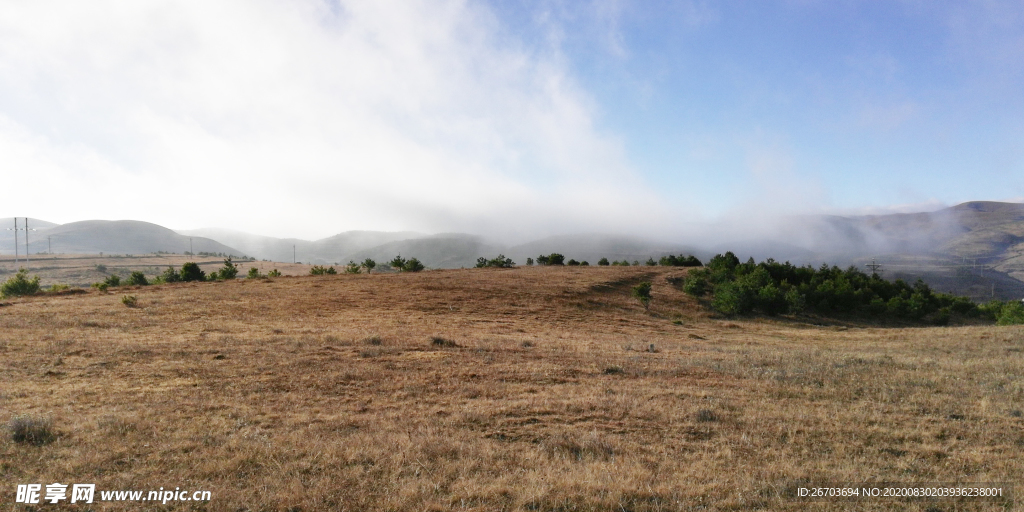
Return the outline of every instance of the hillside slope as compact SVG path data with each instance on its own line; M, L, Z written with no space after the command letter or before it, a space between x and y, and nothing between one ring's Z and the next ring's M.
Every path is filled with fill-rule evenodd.
M69 223L49 228L44 235L52 237L53 252L58 253L96 253L143 254L161 251L165 252L182 253L189 250L191 237L191 246L194 253L205 252L242 255L242 251L208 238L184 236L164 227L147 222L127 220L110 221L100 220L91 220ZM33 253L47 251L47 241L44 236L31 241L30 248Z

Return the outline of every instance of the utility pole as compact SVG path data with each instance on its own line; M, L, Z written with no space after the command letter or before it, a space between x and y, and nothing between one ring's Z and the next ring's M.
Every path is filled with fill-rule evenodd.
M189 254L190 256L194 256L192 241L192 237L189 237L190 245L190 249Z
M867 268L871 270L873 275L875 275L882 271L882 265L877 263L876 262L874 258L873 258L871 263L866 265Z
M47 236L48 244L48 252L51 256L53 255L52 251L51 236Z
M293 264L296 263L296 247L294 243L293 246Z
M26 217L24 222L25 226L24 228L26 232L25 238L26 250L26 265L28 266L30 262L29 259L29 232L30 230L28 226L28 218Z
M17 219L18 218L14 217L14 228L13 228L15 239L15 267L17 267L19 262L18 255L18 234ZM11 227L6 229L11 230Z

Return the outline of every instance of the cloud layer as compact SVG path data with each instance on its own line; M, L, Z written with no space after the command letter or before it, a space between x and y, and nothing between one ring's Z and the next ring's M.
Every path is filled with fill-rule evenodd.
M523 41L507 31L485 7L461 1L258 1L29 3L8 4L0 13L0 149L9 182L24 183L26 192L8 197L5 211L63 222L88 218L137 218L179 228L218 225L279 236L321 237L348 229L457 230L511 237L586 230L625 231L671 214L628 165L618 138L595 129L595 107L550 46Z

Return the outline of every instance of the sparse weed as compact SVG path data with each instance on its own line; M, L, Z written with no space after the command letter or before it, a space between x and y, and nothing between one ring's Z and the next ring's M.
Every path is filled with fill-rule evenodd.
M709 409L700 409L696 414L696 421L701 422L714 422L719 419L717 414L713 410Z
M452 348L460 346L453 340L442 337L436 336L431 337L431 342L433 346L445 348Z
M9 428L11 432L11 438L15 443L39 446L47 444L55 440L57 435L54 430L52 420L48 418L36 417L25 415L12 418L9 423Z

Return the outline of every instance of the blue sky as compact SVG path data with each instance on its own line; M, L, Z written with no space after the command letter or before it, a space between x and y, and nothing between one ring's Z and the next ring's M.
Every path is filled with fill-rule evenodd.
M618 2L595 2L590 10L577 10L578 2L498 2L494 9L518 31L542 40L545 32L557 27L566 60L599 107L598 127L623 136L629 160L655 188L698 203L706 214L720 213L762 194L765 179L780 188L795 187L807 207L853 211L923 203L948 204L977 199L1016 199L1024 194L1024 7L1014 2L796 2Z
M97 218L146 220L174 228L224 227L268 235L319 238L352 229L473 232L510 240L576 232L619 232L684 240L695 223L744 222L801 213L859 213L932 209L969 200L1023 200L1024 189L1024 7L1012 1L780 1L746 2L583 0L474 1L470 0L230 0L209 4L166 1L135 3L100 0L87 4L53 1L10 4L0 11L0 155L4 182L30 175L35 193L9 197L1 213L64 222Z

